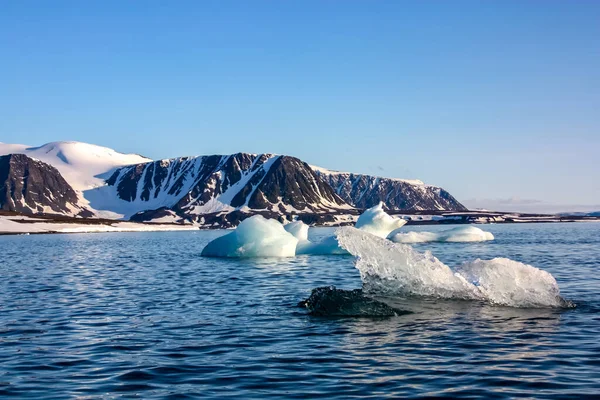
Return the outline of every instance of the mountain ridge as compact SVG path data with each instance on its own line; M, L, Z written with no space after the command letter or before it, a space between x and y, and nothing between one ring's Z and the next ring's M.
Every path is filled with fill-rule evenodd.
M0 143L0 154L21 153L53 166L73 189L78 197L76 204L79 208L88 210L98 217L118 219L142 218L168 221L203 221L209 216L218 222L221 214L235 213L230 221L236 221L245 215L259 212L274 216L290 217L301 214L312 215L311 219L318 221L323 218L314 215L355 213L356 209L368 208L382 200L390 210L450 210L459 211L467 209L443 189L419 181L340 172L310 165L296 157L272 154L238 153L227 155L188 156L154 161L136 154L124 154L105 147L70 141L66 142L53 142L37 147Z

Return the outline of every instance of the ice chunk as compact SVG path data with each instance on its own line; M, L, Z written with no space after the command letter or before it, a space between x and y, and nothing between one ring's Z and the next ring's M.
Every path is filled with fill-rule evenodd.
M297 255L348 255L349 253L344 249L339 246L337 238L334 236L329 236L316 243L307 240L305 241L299 241L296 252Z
M438 232L406 232L406 233L394 231L387 238L397 243L410 243L433 242L477 242L494 240L494 237L492 233L484 231L474 226L460 226L458 227Z
M308 241L308 234L309 226L301 221L295 221L284 225L284 229L295 237L300 241Z
M241 222L236 230L212 241L203 249L201 255L209 257L292 257L295 255L298 239L284 229L283 225L277 221L272 219L267 219L259 215L255 215Z
M564 307L572 305L560 297L559 287L553 276L547 272L528 265L507 259L479 260L464 264L454 271L435 257L430 252L420 253L407 245L399 244L367 234L356 229L345 227L337 230L336 234L340 245L356 257L356 267L359 271L363 282L363 290L374 294L401 296L411 295L453 299L482 300L494 304L518 307Z
M497 258L490 260L477 260L466 263L457 268L456 273L478 288L482 296L491 303L507 305L517 305L521 307L552 306L561 306L564 302L561 297L558 285L554 277L546 271L515 261L505 258Z
M313 242L308 240L308 234L309 226L301 221L295 221L284 226L284 229L298 239L298 244L296 250L296 255L324 255L349 254L347 251L339 247L337 240L334 235L327 237L318 242Z
M380 237L385 238L393 231L405 225L407 221L402 219L393 217L387 214L383 209L383 204L381 201L378 205L368 209L360 215L355 225L355 227L364 231Z

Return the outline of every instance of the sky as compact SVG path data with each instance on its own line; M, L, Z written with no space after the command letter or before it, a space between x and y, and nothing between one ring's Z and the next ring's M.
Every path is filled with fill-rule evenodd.
M57 140L73 140L97 144L158 159L188 155L243 152L289 154L325 168L425 181L443 187L468 206L517 211L569 211L600 210L600 1L509 0L483 1L330 1L109 1L15 1L3 1L0 16L0 142L38 145Z

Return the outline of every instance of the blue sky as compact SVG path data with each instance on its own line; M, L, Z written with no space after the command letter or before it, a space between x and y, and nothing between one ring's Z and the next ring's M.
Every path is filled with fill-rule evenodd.
M442 186L470 205L482 206L600 208L600 1L327 1L123 1L58 1L6 1L0 14L0 141L36 145L58 140L78 140L157 158L242 151L290 154L322 167L420 180Z

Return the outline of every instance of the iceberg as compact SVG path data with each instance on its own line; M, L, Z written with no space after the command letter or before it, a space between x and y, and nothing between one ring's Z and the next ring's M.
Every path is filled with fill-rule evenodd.
M298 241L296 251L296 255L348 255L349 253L340 247L335 236L329 236L318 242L313 242L308 240L308 234L309 226L301 221L295 221L284 225L284 229L295 237Z
M308 236L309 226L301 221L295 221L287 224L283 226L285 230L291 234L299 241L308 241Z
M348 251L344 249L339 246L337 238L334 236L329 236L318 242L304 241L299 242L297 247L296 254L299 255L349 255Z
M344 227L336 231L339 244L357 258L354 264L360 273L364 291L375 295L386 296L419 296L450 299L457 299L485 301L491 304L518 307L573 307L572 303L561 298L557 282L551 274L538 268L505 258L497 258L490 260L477 260L466 263L453 270L436 258L429 252L421 253L404 244L397 244L350 227Z
M296 221L283 225L275 219L267 219L259 215L255 215L243 221L234 231L212 241L203 249L201 255L209 257L292 257L296 255L350 255L349 249L341 247L336 236L329 236L317 242L313 242L308 239L309 226L301 221ZM494 238L491 234L474 227L461 227L438 233L422 232L401 233L400 228L406 224L405 220L390 216L383 209L383 202L365 211L357 220L356 227L362 231L382 239L387 238L398 242L413 243L420 241L438 240L453 241L472 241L476 238L491 236L491 239L478 239L482 240L490 240Z
M388 239L397 243L411 243L434 242L477 242L494 240L494 237L492 233L484 231L474 226L460 226L458 227L438 232L408 232L404 233L395 231L388 236Z
M383 204L381 201L378 205L368 209L360 215L354 227L382 238L386 238L391 233L405 225L408 222L399 218L392 217L383 210Z
M259 215L255 215L241 222L239 226L232 232L218 238L208 243L202 251L201 256L212 257L291 257L295 256L298 239L293 235L284 229L283 225L277 221L272 219L267 219Z

